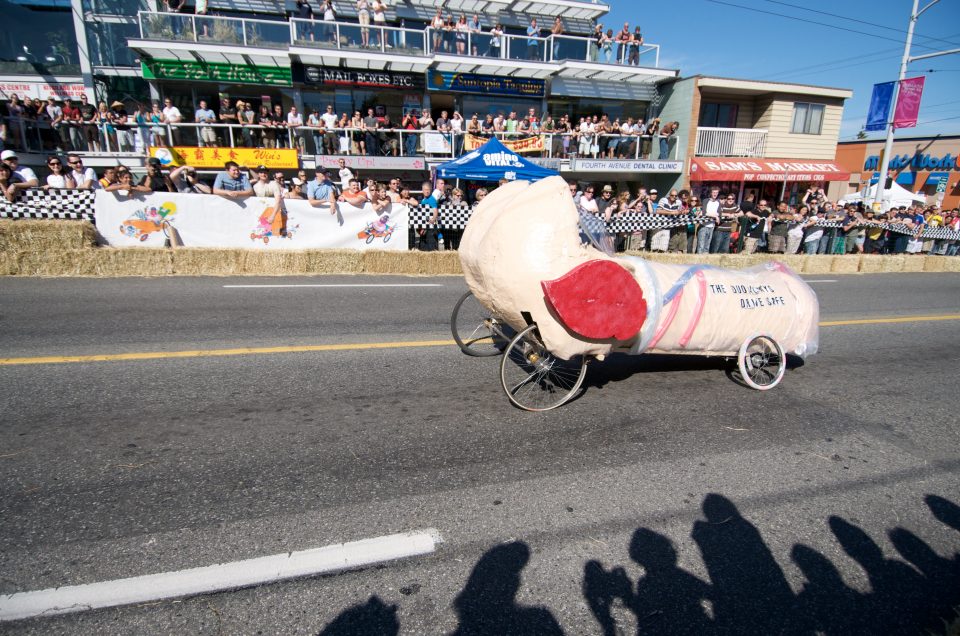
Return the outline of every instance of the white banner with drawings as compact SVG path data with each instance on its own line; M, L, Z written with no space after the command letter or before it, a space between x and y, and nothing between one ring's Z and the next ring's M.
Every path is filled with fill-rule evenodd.
M108 244L115 247L163 247L167 241L187 247L274 249L305 249L328 248L408 250L408 209L404 206L392 204L377 212L368 202L362 209L340 202L332 213L329 205L314 207L304 200L284 200L278 209L273 199L254 197L235 199L203 194L157 193L129 197L121 192L96 191L95 214L97 229Z

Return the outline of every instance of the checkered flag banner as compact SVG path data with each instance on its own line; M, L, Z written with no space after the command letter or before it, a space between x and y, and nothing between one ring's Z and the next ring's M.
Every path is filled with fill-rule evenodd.
M464 203L456 204L448 203L440 206L437 213L438 217L437 227L448 229L463 229L472 214L473 208L468 204ZM433 208L421 205L410 209L409 218L410 225L417 228L427 226L434 212Z
M947 228L939 227L937 228L925 228L923 232L918 235L918 238L928 239L951 240L960 240L960 232L954 231ZM866 222L858 224L857 228L874 228L878 227L896 233L912 236L916 235L916 230L909 228L903 224L899 223L873 223ZM844 226L843 221L821 221L816 224L821 227L836 228L840 228Z
M94 220L94 204L95 192L91 190L70 190L52 189L48 191L41 189L28 189L20 192L16 201L12 203L5 200L0 204L0 218L27 219L47 219Z
M613 216L610 221L606 224L608 232L612 233L633 232L645 230L653 230L666 229L693 224L701 224L708 218L691 215L671 215L640 213L628 213L621 216Z

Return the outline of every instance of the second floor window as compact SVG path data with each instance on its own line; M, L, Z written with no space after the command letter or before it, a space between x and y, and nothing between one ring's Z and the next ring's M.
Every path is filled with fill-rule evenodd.
M821 132L825 108L824 104L817 104L796 102L794 105L793 118L791 128L791 133L819 135Z
M735 128L738 114L738 105L734 103L704 103L701 110L699 126L706 127Z

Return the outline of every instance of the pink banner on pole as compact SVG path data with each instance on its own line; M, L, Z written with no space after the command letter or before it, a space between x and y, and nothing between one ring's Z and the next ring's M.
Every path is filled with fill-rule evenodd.
M901 80L893 123L894 129L916 127L925 78L924 76Z

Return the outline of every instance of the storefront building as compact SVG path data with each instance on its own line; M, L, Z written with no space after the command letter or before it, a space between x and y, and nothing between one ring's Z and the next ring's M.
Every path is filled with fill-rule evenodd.
M660 119L679 122L676 157L686 159L686 170L674 187L687 187L700 198L706 197L713 186L742 198L749 193L772 202L783 200L797 205L810 185L825 188L832 182L846 182L850 172L834 162L844 102L853 94L847 89L703 76L694 76L666 83L661 89L665 97Z
M910 191L927 196L927 204L937 203L948 210L960 206L960 136L910 137L895 140L889 166L888 177ZM853 175L837 189L836 197L861 190L868 184L877 183L885 140L865 140L840 143L837 148L836 162Z

